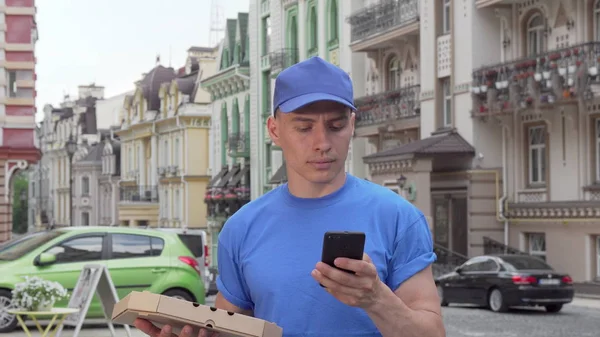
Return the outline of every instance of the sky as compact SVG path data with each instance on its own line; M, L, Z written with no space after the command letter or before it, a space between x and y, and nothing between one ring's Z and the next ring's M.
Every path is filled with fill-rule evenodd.
M84 0L37 0L37 22L39 39L36 44L37 97L36 102L38 122L41 118L45 104L59 105L66 93L76 99L78 86L94 83L105 88L105 97L111 97L134 89L134 82L155 66L156 56L160 55L161 64L178 68L184 65L189 46L210 46L211 1L218 1L223 11L224 20L236 17L237 12L248 12L249 0L107 0L100 1Z

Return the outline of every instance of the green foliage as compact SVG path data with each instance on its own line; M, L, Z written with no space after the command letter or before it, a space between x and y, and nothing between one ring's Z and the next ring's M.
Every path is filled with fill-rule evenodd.
M12 189L13 199L12 220L13 232L19 234L26 233L28 228L28 187L29 183L27 177L23 172L13 177ZM24 194L25 200L22 201L21 198Z

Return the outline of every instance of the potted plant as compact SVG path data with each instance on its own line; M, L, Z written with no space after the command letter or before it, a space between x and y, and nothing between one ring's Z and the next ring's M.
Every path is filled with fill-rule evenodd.
M12 292L12 302L14 306L23 310L32 311L50 311L56 302L67 297L68 293L66 289L59 283L42 279L36 276L32 277L25 277L25 281L17 284Z

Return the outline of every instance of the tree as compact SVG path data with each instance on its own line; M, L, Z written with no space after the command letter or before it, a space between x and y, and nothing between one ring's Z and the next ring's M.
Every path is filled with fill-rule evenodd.
M26 175L23 171L13 177L13 199L12 218L13 232L19 234L27 233L28 228L28 187L29 183Z

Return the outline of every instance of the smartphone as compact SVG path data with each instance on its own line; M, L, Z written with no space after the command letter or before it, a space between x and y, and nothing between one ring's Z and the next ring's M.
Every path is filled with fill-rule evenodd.
M322 262L323 262L335 268L354 274L355 272L336 267L334 264L334 260L339 257L362 260L364 250L366 235L362 232L338 231L331 231L324 234L322 253Z

